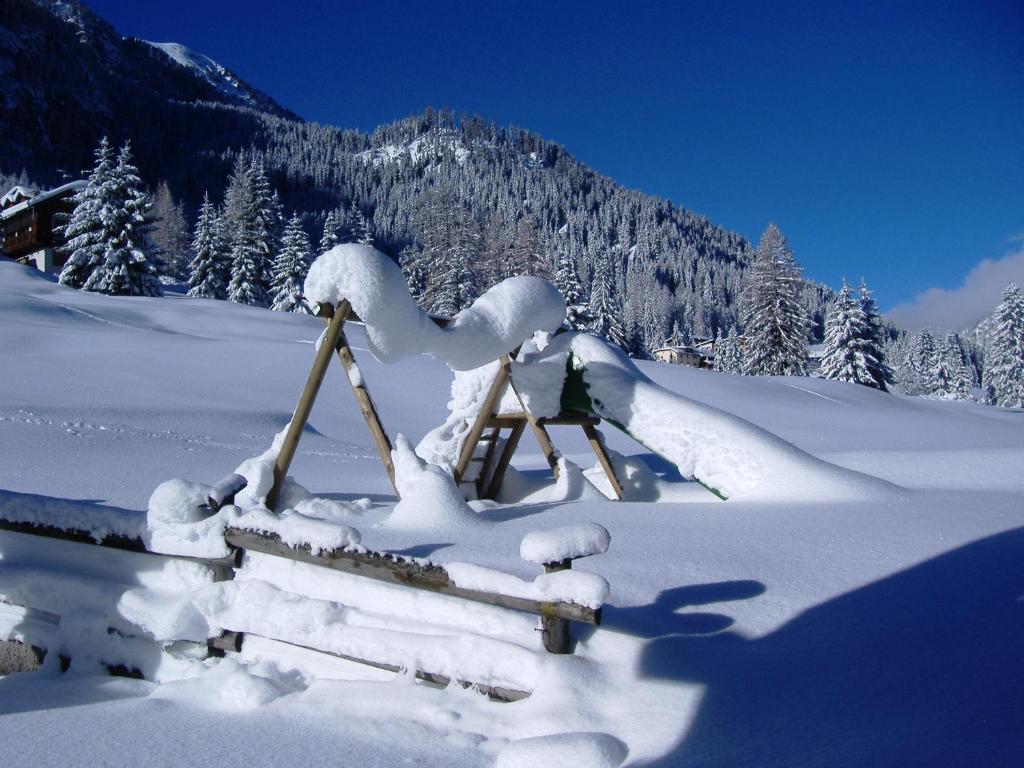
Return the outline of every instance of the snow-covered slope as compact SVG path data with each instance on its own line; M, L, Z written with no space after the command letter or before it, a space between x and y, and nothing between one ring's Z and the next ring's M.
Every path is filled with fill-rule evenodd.
M609 551L579 563L612 585L601 628L581 635L575 656L536 655L531 626L497 663L523 659L516 674L534 676L534 696L513 704L495 704L467 691L433 689L390 674L323 669L316 680L272 663L274 648L254 646L250 656L216 666L203 676L164 685L51 672L0 678L0 738L7 766L62 764L335 764L340 753L363 765L515 765L564 752L595 766L627 749L626 766L1013 765L1024 748L1024 575L1023 414L967 404L911 399L814 379L753 379L656 364L640 364L641 371L665 388L762 426L817 457L899 485L886 495L836 500L809 493L793 498L719 501L702 492L677 502L637 503L652 475L643 475L622 504L564 493L526 504L476 505L482 525L420 532L382 524L395 502L348 386L336 365L329 373L291 472L315 493L346 501L368 495L372 503L359 524L364 544L447 562L472 562L531 578L538 567L519 558L519 542L529 532L596 522L610 533ZM291 415L323 324L315 319L190 298L112 298L69 290L24 267L0 262L0 504L143 510L154 487L171 476L213 482L265 448ZM426 355L384 366L372 359L361 327L351 326L348 335L387 429L415 441L445 419L451 372ZM443 639L424 643L424 653L490 646L477 638L495 615L442 613L430 602L418 603L422 626ZM113 569L113 563L66 564L63 574L38 573L18 533L0 535L0 593L32 588L31 576L74 579L78 569ZM673 469L614 430L606 431L610 445L685 491ZM518 488L545 483L545 461L526 436L516 462ZM264 563L249 576L282 592L294 591L304 575ZM571 460L588 467L594 460L578 429L561 428L552 435ZM338 599L341 579L322 578L318 600ZM530 743L521 739L583 732L607 734ZM382 597L366 591L362 609L370 610Z
M224 66L204 54L192 50L181 44L172 42L160 43L146 41L155 48L163 52L175 62L209 83L219 92L233 101L257 108L263 108L266 97L251 87Z

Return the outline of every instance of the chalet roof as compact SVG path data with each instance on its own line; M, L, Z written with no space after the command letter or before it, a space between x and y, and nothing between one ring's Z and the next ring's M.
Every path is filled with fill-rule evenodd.
M50 199L63 196L83 189L88 183L84 180L76 180L47 191L35 193L28 199L6 208L0 211L0 218L5 219ZM25 187L15 187L3 196L5 201L10 195L12 200L17 198L15 190L25 190Z
M6 208L17 203L33 197L38 194L38 190L25 186L17 185L12 188L0 198L0 208Z

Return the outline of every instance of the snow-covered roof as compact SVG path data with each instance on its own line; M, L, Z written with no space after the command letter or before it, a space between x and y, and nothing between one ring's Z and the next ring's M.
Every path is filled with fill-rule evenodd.
M87 182L83 180L76 180L46 191L32 195L29 199L0 211L0 218L5 219L27 209L38 205L47 200L58 197L70 192L76 192L86 186ZM16 190L25 188L16 187L5 195L4 200Z
M18 202L18 198L31 198L36 195L38 191L28 187L17 185L12 188L0 198L0 208L7 207L14 203Z

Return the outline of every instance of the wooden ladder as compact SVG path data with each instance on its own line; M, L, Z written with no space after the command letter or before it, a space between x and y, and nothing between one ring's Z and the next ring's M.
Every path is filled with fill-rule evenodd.
M510 355L504 355L500 360L500 367L482 406L465 439L454 473L456 484L460 486L472 464L480 464L479 470L474 478L478 498L495 498L502 484L505 474L526 427L530 427L555 478L559 475L558 463L559 453L552 443L547 426L575 425L582 428L609 481L617 499L621 500L623 492L602 439L596 428L601 422L600 418L587 414L564 412L554 417L536 417L530 412L512 380ZM497 413L498 406L509 386L515 395L521 410L513 412ZM491 468L502 431L510 430L496 464ZM479 443L485 443L486 447L482 455L477 455Z

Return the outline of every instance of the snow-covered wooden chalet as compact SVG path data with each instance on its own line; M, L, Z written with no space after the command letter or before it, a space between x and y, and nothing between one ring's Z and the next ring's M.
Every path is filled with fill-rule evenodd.
M40 192L23 186L15 186L0 198L0 219L3 231L3 255L24 264L30 264L43 271L55 272L62 266L67 257L58 250L63 243L55 228L60 222L54 218L56 214L68 213L73 209L72 196L87 185L84 180L73 181L53 189Z

